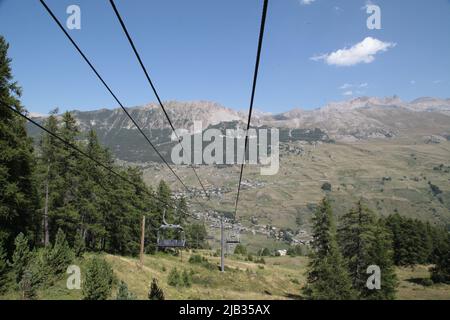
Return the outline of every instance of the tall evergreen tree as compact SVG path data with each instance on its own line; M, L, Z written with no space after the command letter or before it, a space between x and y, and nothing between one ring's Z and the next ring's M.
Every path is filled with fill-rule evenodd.
M435 252L436 257L435 258L435 266L431 270L431 278L434 282L439 283L443 283L450 284L450 236L448 235L445 243L441 243L441 248Z
M339 244L343 255L346 260L353 287L356 291L361 299L394 299L396 281L392 258L392 244L390 240L389 234L382 224L379 223L374 214L359 201L356 207L343 216L340 224L338 235ZM382 286L380 290L370 290L366 284L368 277L366 270L371 265L375 265L381 268L381 280Z
M8 254L11 254L14 246L14 238L20 232L29 234L31 240L35 241L39 231L38 217L35 213L38 202L37 194L33 179L34 164L32 140L28 138L25 126L25 121L20 117L4 106L6 105L12 107L22 113L26 112L20 103L21 88L14 82L10 65L11 61L7 55L9 47L4 38L0 35L0 151L0 240L3 244Z
M308 299L321 300L349 300L355 297L350 278L347 272L345 264L336 241L336 232L332 210L329 201L325 198L317 209L313 218L313 236L311 260L308 267L307 283L303 291L305 295Z

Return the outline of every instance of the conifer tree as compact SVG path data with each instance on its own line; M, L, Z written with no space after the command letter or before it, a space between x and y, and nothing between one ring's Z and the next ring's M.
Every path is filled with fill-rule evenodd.
M33 154L32 140L27 135L24 120L5 106L14 107L19 112L25 113L26 111L21 105L19 99L22 92L17 83L13 81L12 71L10 66L11 62L7 55L9 46L1 35L0 38L0 154L0 239L9 257L14 247L14 238L20 232L29 234L34 242L40 227L36 210L38 199L33 177L35 164Z
M109 298L111 294L114 277L112 268L105 260L97 257L93 257L88 263L86 270L86 275L84 284L83 289L83 298L86 300L105 300Z
M313 218L313 241L312 245L313 251L308 268L307 279L307 283L303 291L307 299L320 300L346 300L353 299L355 295L351 285L351 281L347 272L344 261L337 245L333 214L329 201L325 198L317 209Z
M74 258L74 254L67 241L64 233L60 228L58 230L54 244L48 254L48 263L51 269L55 275L59 275L65 272L70 264Z
M436 259L435 266L431 270L431 278L434 282L439 283L443 283L450 284L450 236L447 234L447 241L441 245L440 250L436 250Z
M77 232L74 240L73 249L75 256L75 257L79 258L83 257L84 254L86 250L85 242L79 232Z
M393 268L392 251L392 243L387 230L376 218L372 212L359 201L356 207L343 216L338 233L338 238L342 253L346 261L353 287L361 299L393 299L395 294L396 278ZM380 290L369 290L367 283L368 276L367 269L370 265L375 265L381 268L381 280L382 286Z
M0 293L4 293L6 291L8 283L8 267L6 253L1 243L0 244Z
M127 285L124 281L120 281L116 297L116 300L136 300L136 296L132 293L129 290Z
M148 296L149 301L150 300L165 300L165 298L163 290L158 286L158 282L156 278L153 278L150 288Z
M185 226L187 222L188 215L187 214L188 210L187 203L185 197L181 197L178 201L177 203L176 214L176 223L180 225Z
M12 258L11 266L15 276L16 283L20 282L25 271L27 267L31 257L31 255L29 247L28 240L23 233L19 233L15 240L15 247Z

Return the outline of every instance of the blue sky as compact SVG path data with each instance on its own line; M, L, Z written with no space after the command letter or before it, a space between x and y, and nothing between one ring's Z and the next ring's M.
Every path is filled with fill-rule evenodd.
M320 107L331 101L338 101L362 95L375 96L399 95L403 100L411 100L421 96L450 97L450 0L379 0L372 3L380 6L382 15L382 30L369 30L366 25L365 0L270 0L255 107L260 110L277 113L297 107L309 109ZM248 109L262 5L262 0L151 0L115 0L117 5L163 100L210 100L238 110ZM45 11L38 0L0 0L0 33L9 41L14 74L24 90L22 102L32 112L47 113L51 108L87 110L118 107L113 100ZM67 20L66 8L74 3L81 7L81 30L70 30L72 35L125 105L132 106L156 101L107 0L46 0L48 4L63 23Z

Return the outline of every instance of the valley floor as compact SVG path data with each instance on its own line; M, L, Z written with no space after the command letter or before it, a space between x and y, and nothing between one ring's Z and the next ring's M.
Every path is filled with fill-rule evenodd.
M160 286L163 290L167 299L224 299L228 300L249 299L263 300L270 299L301 299L301 289L305 281L305 274L308 258L304 257L265 257L265 264L250 262L239 256L232 256L226 259L226 273L218 272L219 257L215 257L213 251L200 251L201 255L208 259L209 264L205 266L187 262L192 253L183 252L183 258L160 253L156 255L145 255L144 268L140 269L137 259L133 258L109 255L104 256L110 262L118 279L126 282L130 291L137 295L138 299L146 299L152 278L157 278ZM398 268L397 272L400 282L396 299L450 300L450 285L443 285L437 284L426 286L424 280L429 278L428 266L418 266L413 269L409 268ZM38 299L82 299L82 290L67 290L66 285L66 277L57 282L54 286L38 292ZM169 286L167 282L169 273L174 268L180 271L186 270L192 274L192 286L188 288L180 288ZM0 297L0 299L17 299L21 296L16 292L12 292ZM88 256L78 262L83 272ZM111 298L115 297L116 287Z

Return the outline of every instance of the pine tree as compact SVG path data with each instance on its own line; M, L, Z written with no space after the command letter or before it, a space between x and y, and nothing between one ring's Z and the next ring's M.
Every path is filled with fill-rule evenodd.
M319 300L346 300L353 299L355 295L351 285L351 281L347 272L345 264L337 244L333 215L331 207L326 197L317 209L313 218L313 241L312 245L313 251L308 268L307 283L303 291L305 295L308 299Z
M74 254L67 241L64 232L60 229L58 229L54 245L49 252L47 259L49 265L52 271L55 275L59 275L64 273L69 265L70 265L74 258Z
M32 140L27 135L25 121L19 116L4 106L14 107L19 112L25 113L26 111L20 104L19 98L21 94L21 88L13 80L12 71L10 66L11 62L7 55L9 46L1 35L0 37L0 151L0 240L3 244L8 255L12 253L14 246L14 238L20 231L30 235L33 242L37 236L40 224L37 220L36 210L38 199L35 185L33 179L33 174L35 165L34 161Z
M116 297L116 300L136 300L136 296L132 293L129 290L127 285L124 281L120 281Z
M74 240L73 249L76 258L82 258L86 250L85 242L81 235L77 232Z
M156 278L153 278L150 288L148 296L149 301L150 300L165 300L165 297L162 289L158 286L158 282Z
M340 247L347 264L353 287L356 291L361 299L394 299L396 280L393 268L392 253L392 244L386 228L378 222L374 214L359 201L356 207L342 217L341 225L338 232L338 238ZM368 276L366 272L368 267L372 265L377 265L381 270L381 281L383 284L381 290L369 290L366 284Z
M169 187L164 181L165 180L161 180L158 186L158 195L157 193L158 198L162 200L162 201L157 203L157 209L160 215L162 216L165 211L165 218L168 223L173 223L174 215L174 211L173 209L174 205L170 188Z
M181 197L178 201L177 205L176 214L176 223L180 225L185 226L187 222L188 214L187 215L188 209L186 199L185 197Z
M86 300L105 300L109 298L111 294L114 277L112 268L105 260L97 257L93 257L87 264L85 281L83 288L83 298Z
M395 271L393 256L392 237L383 221L378 221L374 229L374 241L370 249L370 253L372 264L378 266L381 271L381 290L367 290L367 288L362 292L362 296L366 299L379 300L391 300L395 299L396 289L398 285L398 280Z
M444 243L440 249L436 251L436 261L435 266L431 270L431 279L436 283L443 283L450 284L450 236L447 235L447 239L446 243Z
M8 266L7 261L6 252L3 247L1 243L0 244L0 294L5 292L6 291L9 280Z
M397 266L413 266L417 264L423 264L428 262L432 259L433 244L432 240L425 224L419 221L403 217L397 213L388 217L386 220L386 225L392 234L394 251L394 261Z
M19 233L15 240L15 248L13 253L11 267L14 273L16 283L20 282L26 269L31 258L31 255L28 243L28 239L24 235L23 233Z

